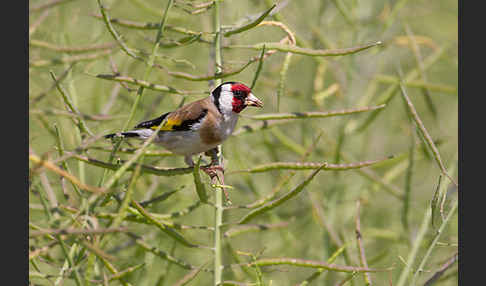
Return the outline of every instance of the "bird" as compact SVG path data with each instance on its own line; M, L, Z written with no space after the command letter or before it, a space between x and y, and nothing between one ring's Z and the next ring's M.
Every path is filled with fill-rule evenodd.
M214 170L223 168L216 164L216 147L221 144L232 134L238 121L239 113L249 106L263 108L263 102L254 95L249 87L240 82L229 81L221 84L212 90L208 97L189 103L173 111L165 113L154 119L139 123L132 130L104 135L105 138L112 138L116 136L146 140L159 128L159 132L153 142L178 155L183 155L185 163L190 167L194 167L193 156L204 152L206 156L211 156L211 163L207 166L202 166L201 169L210 175L214 174Z

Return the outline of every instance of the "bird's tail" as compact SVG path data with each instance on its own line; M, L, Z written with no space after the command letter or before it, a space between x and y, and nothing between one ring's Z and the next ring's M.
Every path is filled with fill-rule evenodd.
M129 131L125 132L116 133L108 134L103 136L108 139L111 138L112 138L118 135L119 136L127 137L128 138L130 137L143 139L143 136L141 136L140 132L136 131Z
M135 138L143 140L147 139L152 135L154 131L150 129L140 129L136 130L131 130L129 131L116 133L108 134L103 137L108 138L112 138L118 135L118 136L122 136L128 138Z

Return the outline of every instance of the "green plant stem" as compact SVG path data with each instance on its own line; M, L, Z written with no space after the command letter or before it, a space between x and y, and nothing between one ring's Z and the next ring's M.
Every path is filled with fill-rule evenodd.
M215 221L214 226L215 230L214 235L214 286L219 285L222 281L222 272L223 268L222 263L222 232L221 230L223 214L223 188L219 187L215 187ZM214 39L215 69L215 74L220 74L222 70L221 40L222 36L221 31L221 11L220 0L214 1L213 25L216 35ZM222 149L220 144L217 148L218 165L222 167ZM221 84L222 80L216 78L215 83L216 86Z
M152 166L142 165L141 170L142 173L146 173L153 174L159 176L171 176L187 174L193 172L193 167L181 168L171 168L165 169L153 167ZM131 162L128 166L123 165L121 166L116 164L112 164L84 156L79 155L75 154L72 154L72 157L78 160L80 160L92 165L111 170L115 170L125 169L122 173L126 172L125 171L134 170ZM116 176L122 176L120 174ZM31 160L36 160L35 158ZM134 154L137 155L137 152ZM129 161L123 162L125 163ZM69 177L66 178L70 179Z
M50 74L52 78L56 84L58 90L61 95L64 102L67 106L70 111L78 115L78 121L77 125L79 129L80 133L85 133L91 135L89 136L93 136L93 134L88 128L83 118L80 114L79 110L74 106L73 102L66 92L60 85L55 75L51 70Z
M67 57L60 58L56 58L45 60L42 59L33 61L29 61L29 67L44 67L54 65L63 64L74 63L82 61L91 61L96 60L100 58L105 57L113 53L113 49L107 49L100 52L85 54L78 55Z
M146 243L146 242L139 238L138 237L135 241L137 245L144 249L144 250L148 251L172 264L176 265L184 269L193 270L191 269L196 269L196 267L182 260L173 257L172 253L167 253L164 251L156 247L150 245Z
M222 235L221 228L222 224L223 208L223 192L222 188L216 188L215 195L215 207L216 205L215 214L215 221L214 244L214 285L218 285L222 280L222 245L221 241Z
M252 83L250 87L250 89L254 90L253 89L254 87L261 71L263 64L264 57L265 53L265 45L262 49L259 59L259 61L257 69L253 78Z
M184 95L201 94L206 94L206 91L191 91L181 90L168 86L157 84L152 83L145 80L140 80L132 77L115 75L109 74L99 74L95 76L102 79L115 81L123 83L127 83L137 85L141 88L145 89L149 89L157 91L164 92L172 94Z
M401 273L398 281L397 286L401 286L405 285L408 275L412 268L412 264L415 260L420 246L428 230L431 220L431 209L427 208L420 228L418 232L414 242L411 250L409 253L405 267Z
M160 44L160 40L162 36L164 29L165 24L168 14L168 12L173 3L173 0L169 0L161 20L154 45L146 67L143 79L144 83L147 80L154 64L155 58ZM144 89L144 86L141 86L137 91L135 102L133 104L128 118L122 129L122 130L126 130L128 128L129 124L133 118L136 110L142 97Z
M124 221L127 214L127 210L130 203L135 186L135 184L140 174L141 161L143 161L143 155L140 159L140 161L135 168L135 170L132 175L129 185L122 202L119 207L117 216L115 218L108 226L111 227L116 228L120 226L123 221Z
M74 87L73 73L73 69L69 69L67 73L66 79L68 87L69 93L74 104L74 106L78 106L78 98L75 86ZM78 163L78 172L80 181L83 183L86 181L85 163L80 161ZM76 137L78 144L82 144L82 142L85 136L79 128L77 133L76 131ZM65 37L69 42L69 34L66 32ZM86 201L86 198L83 197L82 202L83 206ZM87 131L89 132L89 129L87 129L87 124L83 123ZM77 112L78 116L80 115L79 109ZM77 121L81 122L82 118ZM92 136L94 134L87 133ZM70 68L67 65L66 68ZM83 225L87 225L84 222Z
M191 81L206 81L214 79L221 79L227 77L233 76L240 73L244 70L249 66L255 62L259 59L255 57L250 59L247 63L238 68L230 70L226 72L221 71L213 75L197 76L187 73L183 72L179 72L167 71L168 74L174 77L179 78L180 78Z
M127 46L124 42L121 37L116 31L111 24L111 22L108 15L105 10L104 6L102 5L101 0L97 0L98 6L100 10L103 19L108 30L113 37L118 43L122 50L128 55L138 60L145 61L133 53L135 52L134 51L127 47Z
M259 165L253 167L249 169L243 170L233 171L228 174L249 173L255 173L266 172L276 170L303 170L318 169L324 164L323 170L340 171L353 169L357 169L381 163L387 160L392 159L390 157L382 159L365 161L352 163L342 164L334 164L322 162L276 162Z
M117 18L115 19L110 19L110 23L126 28L140 30L156 30L160 28L160 24L151 22L139 22ZM211 34L205 32L189 30L183 27L177 27L169 25L166 25L166 29L170 30L177 33L188 35ZM103 16L98 14L93 15L94 18L103 20ZM156 15L159 16L161 15Z
M406 284L406 281L409 276L409 274L412 269L412 265L416 258L418 251L428 229L431 224L432 212L431 208L427 208L423 219L422 224L413 243L412 248L408 256L405 267L402 271L399 278L398 282L395 286L402 286ZM440 191L445 191L449 185L443 182L440 187ZM452 175L455 171L455 167L456 161L454 161L450 168ZM432 242L431 247L436 245ZM449 214L450 215L452 214L452 210ZM441 226L444 226L444 222Z
M252 219L256 216L260 215L280 205L299 194L312 180L322 169L326 167L327 163L323 163L310 175L306 179L300 183L295 188L283 195L279 198L269 202L245 215L237 224L242 224L246 223Z
M166 224L160 222L156 219L142 207L139 203L132 199L131 198L131 203L138 212L138 213L144 217L151 223L155 225L162 231L168 235L173 238L178 242L187 247L201 247L199 246L191 243L187 240L180 234Z
M207 263L204 263L199 267L193 270L187 274L174 284L174 286L181 286L188 285L203 269Z
M370 114L359 126L351 127L354 121L349 121L345 129L346 130L351 133L354 132L362 132L376 119L378 115L382 110L377 110ZM393 84L386 89L377 100L376 99L377 104L386 104L390 102L396 93L399 89L399 84ZM444 46L446 47L442 47L426 58L423 63L423 67L424 71L428 69L442 57L449 46ZM418 67L409 72L403 77L402 82L409 82L413 80L419 76ZM361 103L364 105L368 104L364 99ZM372 94L368 97L365 98L371 99Z
M435 237L434 238L422 260L418 267L418 268L413 277L411 285L416 285L416 281L418 277L423 271L426 263L437 243L441 235L451 218L455 213L458 207L458 199L456 199L453 204L446 218L442 223L437 232Z
M54 126L56 134L56 142L58 150L59 155L61 158L64 154L64 148L62 143L61 136L60 132L56 124ZM66 170L68 173L72 173L69 167L66 162L67 161L63 161L61 164L61 165L65 171ZM81 199L82 195L79 189L75 184L71 183L72 186L75 191L75 192Z
M434 157L442 173L457 187L459 185L455 181L448 173L443 163L439 152L435 144L430 135L427 131L416 110L413 104L408 96L404 87L402 83L399 84L404 100L405 100L413 119L417 125L423 136L426 142L432 150Z
M77 244L72 244L74 245L70 248L72 252L68 252L67 249L66 245L60 235L56 235L56 237L60 244L64 255L65 256L69 266L73 269L74 273L74 277L75 279L76 285L80 286L84 285L80 276L79 272L77 268L74 264L72 258L72 256L75 251Z
M276 7L276 4L273 4L270 8L261 14L258 18L251 22L240 27L238 27L229 31L225 32L224 35L226 37L249 30L252 28L256 27L259 23L263 21L266 16Z
M105 185L105 189L109 189L114 186L117 181L132 165L141 155L142 157L145 150L148 146L153 141L160 131L161 125L155 131L144 143L141 148L137 150L133 156L120 167L117 170L110 178L106 184Z
M431 83L421 80L409 80L403 82L404 85L410 87L428 89L426 90L432 91L455 94L458 92L456 87L444 84L437 84ZM378 74L375 78L376 82L391 84L400 84L400 78L394 76L383 74Z
M320 268L307 278L299 284L297 285L300 286L305 286L307 285L320 276L326 269L324 268ZM346 245L343 245L343 246L337 249L326 262L326 263L330 264L334 262L342 252L344 252Z
M106 191L103 189L84 184L78 178L67 172L63 170L56 165L49 161L46 161L34 154L29 154L29 160L38 165L46 168L64 177L70 181L72 183L78 186L78 188L84 190L96 193L102 193Z
M143 155L144 151L148 146L155 138L157 136L160 129L160 125L151 136L135 154L132 158L131 158L119 168L106 184L108 186L112 187L115 183L121 176L139 157ZM144 77L144 82L148 77L153 65L154 58L157 51L159 45L159 41L162 35L164 24L170 7L174 1L170 0L161 21L159 29L157 34L157 38L153 48L152 54L149 60L149 63L146 69ZM137 92L137 96L135 101L132 106L130 114L128 119L122 129L125 131L134 115L135 111L142 96L143 92L143 87L140 87Z
M74 47L58 46L56 45L51 43L33 39L32 38L29 42L29 46L47 49L47 50L51 50L56 52L65 53L79 53L90 52L100 50L111 49L116 45L115 43L111 43L95 44L84 46L79 47L73 46Z
M249 117L250 119L257 120L278 120L293 119L316 118L320 118L336 116L347 115L357 113L365 112L382 109L387 106L384 104L380 104L382 105L359 108L347 109L325 112L304 112L282 113L277 113L261 114Z
M288 52L285 57L280 74L279 87L277 93L277 111L278 113L280 109L280 105L281 97L283 96L285 91L286 75L289 68L292 56L292 52Z
M403 226L404 230L408 231L408 215L410 203L411 190L413 170L415 157L414 155L415 153L415 127L412 123L411 134L411 144L409 148L409 157L407 169L405 176L405 190L403 198L402 221Z
M361 203L358 199L357 204L356 226L356 237L357 245L359 252L360 259L360 263L362 267L368 268L368 265L365 254L364 244L362 240L361 224L360 219L360 207ZM372 284L371 278L369 274L369 273L365 273L364 276L365 282L367 286L373 285Z
M368 272L384 272L389 271L393 268L372 269L363 267L342 266L338 265L325 263L325 262L292 258L270 258L266 259L260 259L255 261L248 264L248 266L256 265L260 266L283 265L289 265L308 268L322 268L330 271L351 273L355 272L359 273Z
M206 190L204 184L201 179L200 172L200 167L201 157L199 157L198 162L195 164L193 174L195 187L199 198L202 203L206 203L207 201L207 195Z
M375 42L359 46L349 48L320 50L316 49L304 48L292 45L270 42L265 42L252 45L237 45L227 46L224 48L237 48L246 49L261 50L264 46L269 50L277 50L281 52L287 52L309 56L314 56L312 57L320 56L324 57L329 56L340 56L352 54L377 46L382 45L382 41L377 41L379 42Z

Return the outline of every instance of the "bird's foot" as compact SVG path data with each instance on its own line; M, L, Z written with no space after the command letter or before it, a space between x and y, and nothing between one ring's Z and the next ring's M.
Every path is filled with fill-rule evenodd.
M209 157L211 158L211 164L210 162L209 166L217 165L220 165L219 162L220 161L218 157L218 149L216 148L214 148L210 150L205 152L204 154ZM223 166L222 166L223 168L225 167ZM222 162L221 163L222 165Z
M212 178L216 176L217 176L217 171L219 171L222 173L224 173L224 169L222 166L218 165L215 165L211 164L206 166L201 166L200 169L202 170Z
M224 187L224 167L220 165L216 165L210 164L210 165L199 167L207 174L209 175L213 183L213 178L214 180L215 176L220 183L226 199L226 204L228 205L232 205L232 203L227 192L226 187Z

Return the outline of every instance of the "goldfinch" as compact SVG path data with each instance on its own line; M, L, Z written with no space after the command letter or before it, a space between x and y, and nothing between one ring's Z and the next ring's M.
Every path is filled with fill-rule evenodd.
M192 102L174 111L166 113L154 119L142 122L135 126L133 130L105 135L105 138L111 138L117 135L130 138L134 138L145 140L149 138L161 124L160 130L154 142L161 145L168 150L176 154L183 155L185 162L191 167L195 165L191 156L204 152L214 158L210 152L230 136L234 130L238 119L238 114L248 106L263 107L263 102L252 94L250 88L242 83L236 82L226 82L221 84L213 90L209 96L203 99ZM213 159L210 165L213 165Z

